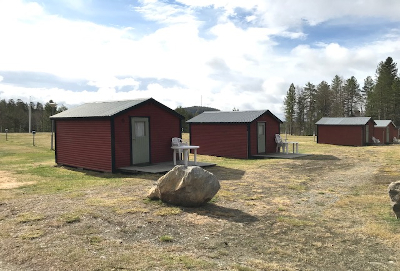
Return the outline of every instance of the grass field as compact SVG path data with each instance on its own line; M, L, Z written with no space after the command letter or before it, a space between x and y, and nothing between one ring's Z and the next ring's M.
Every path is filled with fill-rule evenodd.
M217 175L222 188L210 203L200 208L185 208L167 205L159 201L151 201L146 198L147 193L161 175L153 174L126 175L101 173L55 166L54 153L50 148L50 133L37 133L33 147L31 134L9 134L6 142L4 133L0 135L0 270L376 270L400 270L399 250L400 224L391 210L387 189L389 183L400 179L400 145L350 147L316 144L311 137L288 137L299 142L300 152L312 155L294 159L256 159L242 160L198 155L198 160L218 164L206 169Z

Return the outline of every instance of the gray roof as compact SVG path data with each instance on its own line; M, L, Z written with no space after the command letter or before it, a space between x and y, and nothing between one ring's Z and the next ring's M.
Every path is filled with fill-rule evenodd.
M280 122L283 122L279 119L268 110L255 110L253 111L207 111L202 113L187 121L189 123L250 123L262 115L266 113L271 115Z
M392 124L392 121L390 120L375 120L376 125L374 126L377 127L386 127L390 125L391 122ZM394 123L393 124L395 127Z
M315 124L318 125L354 125L365 125L369 122L368 121L372 119L371 117L345 117L341 118L337 117L323 117Z
M69 118L79 118L102 117L109 117L114 115L120 112L135 106L144 102L152 98L148 98L146 99L141 99L121 101L104 102L100 102L88 103L72 108L57 114L51 117L52 119Z

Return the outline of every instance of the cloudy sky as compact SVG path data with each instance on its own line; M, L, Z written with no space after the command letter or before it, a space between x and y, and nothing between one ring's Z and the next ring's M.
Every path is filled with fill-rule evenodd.
M283 100L291 83L302 87L309 81L317 85L324 80L330 83L336 74L346 78L355 75L361 86L368 75L373 76L378 63L391 56L395 62L400 62L400 1L396 0L278 0L47 0L0 0L0 99L19 99L44 103L52 99L57 103L71 107L87 102L134 99L151 97L172 108L199 105L214 107L223 110L238 110L268 109L283 119Z

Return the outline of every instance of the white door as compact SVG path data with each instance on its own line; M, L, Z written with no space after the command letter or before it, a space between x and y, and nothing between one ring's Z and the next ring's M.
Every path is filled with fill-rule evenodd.
M266 130L266 126L264 122L259 122L258 125L258 144L258 153L265 153L266 151Z
M149 123L148 118L142 118L135 117L131 118L132 148L132 164L136 164L149 163L150 161L149 127Z

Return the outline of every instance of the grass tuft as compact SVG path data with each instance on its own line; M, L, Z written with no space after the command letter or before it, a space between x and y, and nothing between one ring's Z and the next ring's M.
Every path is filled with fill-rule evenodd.
M154 212L154 215L163 216L176 215L181 213L183 211L180 208L176 207L164 207L159 209Z
M44 219L45 217L45 216L40 214L34 213L23 213L18 215L17 219L19 223L25 223L39 221Z
M164 235L160 236L159 240L162 242L173 242L174 238L172 236L168 235Z

